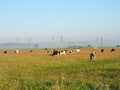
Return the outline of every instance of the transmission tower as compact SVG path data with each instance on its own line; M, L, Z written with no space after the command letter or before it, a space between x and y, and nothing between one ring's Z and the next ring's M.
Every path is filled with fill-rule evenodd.
M98 35L95 42L95 49L99 48L98 47Z
M103 37L101 37L101 48L103 45Z
M30 50L32 42L31 37L27 37L28 47Z
M60 36L60 38L61 48L65 47L64 46L64 41L63 36Z
M52 50L54 47L54 36L52 36L51 40Z
M19 37L17 37L16 40L16 48L18 48Z
M30 36L29 41L29 48L31 48L31 45L32 41Z

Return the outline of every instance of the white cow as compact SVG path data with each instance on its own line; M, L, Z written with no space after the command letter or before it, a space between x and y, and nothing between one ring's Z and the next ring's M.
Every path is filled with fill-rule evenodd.
M80 52L80 49L76 49L76 52Z
M65 49L64 51L60 51L60 55L65 55L66 53Z

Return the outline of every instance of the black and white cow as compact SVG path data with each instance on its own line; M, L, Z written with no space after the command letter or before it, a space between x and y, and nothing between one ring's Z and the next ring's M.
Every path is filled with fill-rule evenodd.
M13 52L15 53L19 53L19 50L18 49Z
M29 53L32 53L33 51L34 50L29 50Z
M90 60L95 60L95 52L91 52L90 55Z
M56 50L53 50L53 54L52 52L51 56L60 55L60 51Z
M51 56L59 55L57 56L61 55L65 55L66 54L66 50L60 50L62 51L54 50L53 49L53 54L52 52Z
M73 54L74 52L74 50L70 50L69 53Z
M66 50L62 50L64 51L60 51L60 55L65 55L66 54Z

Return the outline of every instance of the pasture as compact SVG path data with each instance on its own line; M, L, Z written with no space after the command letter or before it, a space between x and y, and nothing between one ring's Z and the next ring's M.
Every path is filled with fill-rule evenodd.
M120 48L115 48L117 49L113 52L109 52L111 48L105 48L103 53L102 54L100 47L96 50L92 48L81 48L81 52L76 52L72 54L68 53L66 55L56 56L51 56L49 55L53 52L51 50L49 53L45 50L33 50L33 52L28 54L28 50L22 50L21 49L19 53L14 53L14 51L12 50L8 50L7 54L4 54L2 50L0 52L0 90L120 90ZM92 61L89 58L89 53L93 51L97 52L96 53L96 59Z

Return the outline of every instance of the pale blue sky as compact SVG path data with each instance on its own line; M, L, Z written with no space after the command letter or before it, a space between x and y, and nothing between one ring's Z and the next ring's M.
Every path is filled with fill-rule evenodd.
M14 38L18 37L22 40L26 38L27 36L31 36L33 41L36 42L45 41L49 41L52 36L54 36L56 40L57 41L61 35L67 40L70 41L81 41L96 40L94 39L98 36L99 37L103 36L103 38L107 41L111 40L117 44L120 44L120 40L119 42L120 36L120 0L0 0L0 41L6 40L7 41L14 40Z

